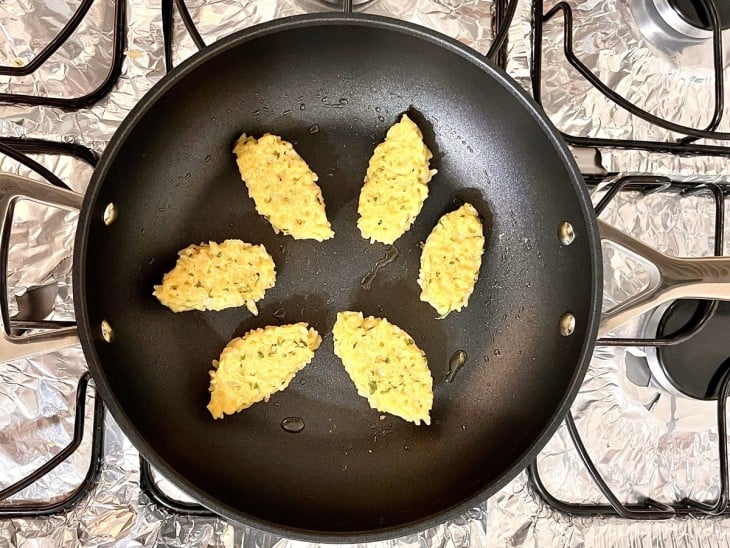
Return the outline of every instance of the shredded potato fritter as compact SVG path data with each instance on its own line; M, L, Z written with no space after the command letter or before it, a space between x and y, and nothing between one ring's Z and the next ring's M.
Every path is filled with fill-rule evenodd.
M388 130L385 140L377 146L370 160L359 198L357 224L363 237L373 242L392 244L408 230L421 210L428 195L428 184L436 171L429 168L429 161L433 156L424 143L422 134L417 125L404 114L400 122L395 124Z
M211 398L207 408L215 419L221 418L226 414L230 415L241 411L260 401L268 401L271 395L286 388L297 373L313 360L314 352L321 344L321 338L317 332L305 323L301 323L279 326L270 326L250 331L242 337L231 340L223 350L218 360L213 362L214 369L210 371L210 388Z
M476 210L471 204L466 203L457 210L442 216L428 237L423 247L421 258L418 283L422 290L420 298L429 304L443 317L466 306L475 286L479 273L485 240L482 225Z
M433 402L432 379L425 354L406 332L385 319L370 317L364 318L361 312L339 312L333 329L335 354L341 359L360 396L365 397L372 408L393 414L416 424L430 424L430 412Z
M254 245L238 240L230 239L221 243L211 242L198 245L192 245L178 252L178 258L174 268L163 276L162 284L154 286L153 295L163 304L175 312L194 310L218 310L245 305L255 316L258 312L255 303L263 298L265 291L274 286L276 278L274 261L262 245Z
M267 219L276 233L282 232L296 239L311 239L322 241L333 237L334 233L326 216L324 201L320 187L317 185L318 177L296 151L292 144L275 135L266 134L258 139L244 134L238 139L233 150L237 157L237 165L258 213Z

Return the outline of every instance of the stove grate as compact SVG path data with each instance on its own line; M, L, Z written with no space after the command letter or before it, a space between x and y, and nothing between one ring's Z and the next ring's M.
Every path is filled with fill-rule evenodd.
M6 503L5 501L49 473L70 456L82 443L84 434L86 403L90 373L86 371L79 380L76 394L75 419L73 437L69 444L31 474L0 490L0 519L26 517L47 516L62 513L72 508L90 493L96 485L101 471L104 433L104 418L105 410L100 398L94 397L93 429L89 467L86 476L80 485L60 500L48 501L22 501Z
M125 0L115 0L112 62L105 78L97 88L82 96L72 98L43 96L28 94L0 93L0 103L8 103L56 107L66 110L80 109L91 105L107 95L120 77L124 55L126 35L127 4ZM23 76L34 72L47 61L50 56L58 50L77 28L90 8L94 0L82 0L77 10L55 38L25 66L19 67L0 66L0 75Z
M658 141L598 138L575 135L560 132L568 144L581 147L628 149L687 155L722 156L730 157L730 146L724 145L696 144L697 139L709 139L723 141L730 141L730 133L717 131L724 109L724 80L721 24L717 9L712 0L701 0L711 16L714 82L714 107L712 119L706 128L695 128L679 124L652 114L626 99L603 82L578 58L573 49L573 13L571 8L566 2L559 2L546 12L544 10L544 0L533 0L532 5L531 37L533 46L530 71L533 97L541 106L542 76L543 31L544 25L559 14L563 15L563 51L567 61L587 81L607 98L631 114L662 128L685 136L677 141Z

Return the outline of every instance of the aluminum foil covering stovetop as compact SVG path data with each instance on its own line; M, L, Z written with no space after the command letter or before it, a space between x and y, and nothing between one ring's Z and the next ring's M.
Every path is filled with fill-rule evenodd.
M599 350L572 412L597 463L621 497L632 501L644 493L666 501L686 495L712 499L717 490L716 431L713 405L662 396L651 408L657 390L633 386L624 376L624 351ZM139 456L110 417L106 419L103 466L99 484L87 498L64 515L41 519L0 520L0 546L305 546L219 519L173 515L153 504L139 489ZM571 518L550 510L527 488L524 473L482 507L436 528L382 546L584 546L711 546L728 544L728 520L677 519L658 523L632 523L617 519ZM0 366L0 485L4 486L29 473L71 439L76 381L86 368L79 347ZM81 143L101 153L116 127L137 100L164 74L159 2L129 0L127 44L122 76L111 94L94 106L74 113L41 107L0 105L0 135L46 138ZM636 93L647 107L679 112L684 122L702 120L706 101L700 93L692 103L687 94L664 96L660 88L644 95L634 90L634 78L669 85L673 73L688 87L706 84L706 71L677 73L647 61L650 47L640 45L635 31L624 30L625 6L610 12L616 0L588 1L576 6L582 21L576 47L627 93ZM34 285L55 283L59 288L52 319L72 318L70 258L76 215L22 202L16 210L9 262L10 289L15 295ZM608 221L672 254L708 254L711 249L712 206L707 198L625 194L605 213ZM79 31L34 76L19 78L0 77L0 90L74 96L91 91L103 78L110 64L113 0L96 0ZM544 95L546 108L559 127L592 133L609 129L614 136L647 131L614 109L599 105L594 93L564 79L568 70L557 61L560 35L546 34ZM445 32L484 53L490 45L492 2L481 0L376 0L363 10L398 17ZM0 4L0 62L24 64L60 29L79 2L6 0ZM188 1L188 6L208 44L235 30L278 17L328 9L315 0ZM546 486L566 500L601 500L561 429L538 459ZM89 434L77 452L48 477L15 496L16 500L46 500L73 490L85 476L90 452ZM728 166L715 160L616 156L604 153L604 165L610 170L721 174ZM510 34L509 71L529 90L529 2L521 1ZM606 254L606 302L614 302L637 289L636 265L609 249ZM84 190L92 170L77 160L40 155L39 160L79 191ZM194 53L194 47L178 19L175 28L174 60L178 62ZM0 170L34 176L13 161L0 155ZM643 62L641 72L629 77L620 73L632 59ZM87 431L90 435L92 405L87 405ZM557 94L568 89L572 97L567 101Z

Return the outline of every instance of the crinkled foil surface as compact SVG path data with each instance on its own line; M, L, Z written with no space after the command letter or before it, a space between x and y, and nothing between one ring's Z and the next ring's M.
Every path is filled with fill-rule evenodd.
M625 375L626 351L601 348L595 354L586 381L573 408L577 424L596 463L622 500L636 500L645 494L666 502L689 496L710 501L718 494L717 435L713 404L680 399L632 384ZM61 516L0 520L0 546L305 546L220 519L174 515L155 505L139 488L139 456L111 418L106 416L103 465L98 486L75 507ZM528 487L523 473L485 505L441 526L381 546L721 546L730 542L728 519L684 519L635 523L617 519L573 518L549 509ZM712 93L706 59L699 46L686 54L703 68L682 68L689 60L660 54L625 24L628 7L617 0L571 2L576 11L576 51L602 76L648 109L678 116L683 123L705 124ZM72 438L77 380L87 370L79 347L0 366L0 486L5 486L33 471ZM90 108L71 113L44 107L0 105L0 134L73 141L102 152L112 133L137 100L164 74L159 2L129 0L127 41L122 76L112 93ZM15 298L36 285L57 285L58 291L50 319L72 318L70 261L76 215L25 202L16 206L9 255L10 313L18 311ZM709 198L624 193L604 212L606 220L660 249L674 255L706 255L712 251L713 208ZM101 83L110 64L114 0L96 0L77 33L34 75L21 78L0 77L0 90L79 97ZM561 130L598 136L659 138L664 136L606 103L578 79L560 56L562 29L559 19L546 28L543 96L546 109ZM420 23L450 35L485 53L491 43L492 2L481 0L378 0L360 9ZM5 0L0 6L0 64L25 64L57 33L80 2ZM187 4L207 43L245 27L277 17L331 9L317 0L191 0ZM563 427L538 458L542 479L553 494L571 502L603 501L572 447ZM73 456L44 478L15 496L13 500L55 500L76 489L87 473L90 451L93 389L87 400L85 440ZM603 162L608 171L719 175L729 170L726 162L713 159L684 159L644 154L604 154ZM616 303L642 287L642 267L613 249L605 249L605 303ZM529 90L529 2L521 1L510 33L509 72ZM81 162L64 157L38 156L40 162L82 193L92 170ZM174 58L177 63L194 53L194 46L177 17L174 32ZM36 176L10 159L0 156L0 171ZM185 498L161 477L158 484L174 498ZM634 83L656 81L656 86L642 92ZM633 322L621 334L635 334L641 322Z

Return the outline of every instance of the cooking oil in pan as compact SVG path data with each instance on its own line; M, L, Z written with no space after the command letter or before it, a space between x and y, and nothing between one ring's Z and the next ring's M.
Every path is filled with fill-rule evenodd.
M467 360L467 353L463 350L457 350L452 356L449 361L449 367L445 381L445 382L449 383L453 382L454 379L459 370L463 367Z
M305 428L305 424L302 418L298 417L287 417L281 421L281 428L285 431L289 433L300 433Z
M388 248L384 257L377 261L372 269L362 278L360 283L362 288L368 290L370 289L378 273L381 269L395 261L400 256L400 252L396 246L393 245Z

